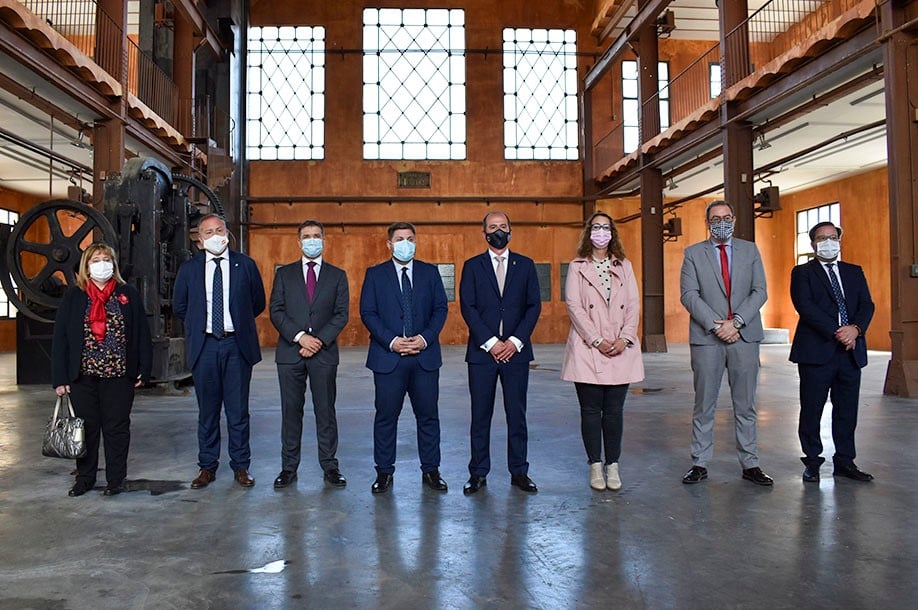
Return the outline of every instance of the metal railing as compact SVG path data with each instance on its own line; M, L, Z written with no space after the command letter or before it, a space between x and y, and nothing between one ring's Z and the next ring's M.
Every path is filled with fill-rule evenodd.
M176 111L178 104L178 89L172 80L149 56L145 54L133 40L128 37L127 42L127 90L163 119L172 125L176 124Z
M75 47L121 83L144 104L169 123L173 123L177 101L177 89L173 80L152 61L131 39L126 37L121 27L93 0L18 0L29 10L72 43Z
M722 91L783 54L803 44L822 28L862 2L862 0L771 0L747 19L725 35L723 49L719 43L714 45L673 78L666 88L670 107L670 126L677 123L709 102L712 98L720 95ZM594 176L597 176L626 155L623 145L623 127L619 125L611 130L594 145ZM712 92L710 66L719 63L722 81L719 90ZM657 118L645 110L652 100L658 99L661 94L657 93L649 100L644 101L641 115L649 120ZM616 73L611 70L607 79Z
M724 60L725 64L725 87L729 86L781 55L800 45L833 20L858 4L862 0L771 0L725 36Z

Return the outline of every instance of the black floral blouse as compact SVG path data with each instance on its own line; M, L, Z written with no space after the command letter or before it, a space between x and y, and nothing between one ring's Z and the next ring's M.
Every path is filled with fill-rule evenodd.
M114 293L106 303L106 321L107 327L105 337L101 342L95 339L88 319L91 305L88 301L84 319L83 348L82 352L81 369L81 374L107 378L122 377L126 375L126 338L125 319Z

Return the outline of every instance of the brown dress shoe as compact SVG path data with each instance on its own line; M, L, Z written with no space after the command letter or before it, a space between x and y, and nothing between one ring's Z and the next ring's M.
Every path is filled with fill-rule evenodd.
M211 470L201 469L197 477L191 482L190 487L193 489L200 489L206 487L207 485L215 480L215 472Z
M254 478L249 475L247 469L239 469L235 471L235 479L237 483L244 487L252 487L255 483Z

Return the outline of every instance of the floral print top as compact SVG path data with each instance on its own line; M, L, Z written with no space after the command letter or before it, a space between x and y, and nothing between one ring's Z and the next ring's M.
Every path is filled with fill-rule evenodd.
M106 303L106 331L105 338L101 341L97 341L93 335L88 318L91 305L88 300L84 319L83 346L81 365L81 374L106 378L122 377L126 375L126 338L125 319L117 299L117 295L113 294Z

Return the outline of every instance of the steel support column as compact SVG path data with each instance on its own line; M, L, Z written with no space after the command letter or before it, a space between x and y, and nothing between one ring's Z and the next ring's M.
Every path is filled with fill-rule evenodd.
M899 31L888 38L884 45L890 221L891 299L891 326L890 330L892 354L887 370L884 393L908 397L918 397L918 281L918 211L915 206L918 195L918 89L918 75L915 70L918 60L918 35L913 28ZM887 2L881 5L883 31L890 31L904 24L908 19L905 2Z
M665 325L663 242L663 180L661 170L650 166L640 169L642 280L643 291L642 318L643 337L641 341L645 352L666 352ZM659 52L656 25L652 23L641 30L637 41L640 126L640 139L643 144L660 133L659 74Z
M738 112L737 103L729 102L722 105L721 118L723 129L724 185L725 199L733 205L736 215L736 236L754 242L753 159L752 149L753 137L752 126L745 122L739 122L732 120ZM739 81L750 73L748 29L743 25L748 17L748 8L746 0L731 0L719 3L719 16L722 54L721 58L724 86L728 87Z

